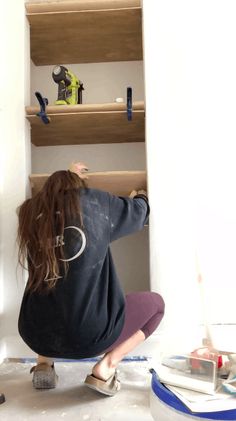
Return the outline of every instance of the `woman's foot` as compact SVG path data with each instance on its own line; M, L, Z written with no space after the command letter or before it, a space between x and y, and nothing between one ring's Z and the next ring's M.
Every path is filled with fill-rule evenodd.
M117 377L117 373L116 371L105 381L106 380L101 380L96 377L93 375L88 375L85 380L85 385L94 390L104 395L109 396L113 396L119 391L121 386L119 381Z
M54 364L50 365L46 363L40 363L35 366L31 368L30 373L34 372L33 373L33 380L32 378L33 385L35 389L48 389L55 388L58 380L58 377L56 373L54 368Z
M101 360L94 366L92 370L92 374L95 378L106 381L108 379L112 376L113 376L116 370L116 364L112 363L106 356Z

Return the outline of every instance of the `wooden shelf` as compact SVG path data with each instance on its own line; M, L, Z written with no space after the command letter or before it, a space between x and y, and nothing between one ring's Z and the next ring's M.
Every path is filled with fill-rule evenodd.
M131 121L127 121L126 105L122 103L92 104L86 104L59 106L47 106L47 113L51 121L46 126L36 114L39 112L39 107L26 107L26 116L31 125L31 142L37 146L43 146L89 144L114 143L139 142L144 142L145 138L145 126L144 105L143 101L133 102L133 117Z
M36 65L43 65L100 62L142 60L142 12L140 0L83 0L67 1L62 1L33 3L26 3L27 18L30 24L31 54L31 58Z
M111 193L117 195L128 196L132 190L142 189L147 190L146 181L146 171L109 171L107 172L100 172L88 173L88 179L87 181L88 187L103 190ZM29 176L31 184L32 190L33 195L40 191L50 174L33 174Z

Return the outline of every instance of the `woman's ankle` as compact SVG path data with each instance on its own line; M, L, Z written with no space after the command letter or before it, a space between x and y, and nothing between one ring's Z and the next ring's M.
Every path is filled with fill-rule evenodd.
M107 355L104 357L93 367L92 372L93 375L98 378L105 381L112 375L113 375L117 367L118 363L111 359L109 355Z
M51 358L46 357L39 355L38 356L37 361L37 365L40 364L46 364L50 366L53 366L54 364L54 360Z

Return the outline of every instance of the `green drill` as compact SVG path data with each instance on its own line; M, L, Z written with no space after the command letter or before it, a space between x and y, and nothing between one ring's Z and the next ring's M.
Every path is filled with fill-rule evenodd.
M65 67L60 65L54 67L52 74L53 79L58 85L58 97L55 103L57 105L74 105L82 103L82 96L83 84L74 74Z

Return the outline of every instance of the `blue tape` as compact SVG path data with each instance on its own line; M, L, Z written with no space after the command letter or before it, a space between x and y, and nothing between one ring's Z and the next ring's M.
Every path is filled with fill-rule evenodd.
M70 363L77 362L83 363L86 362L96 362L100 360L100 358L98 357L93 357L95 358L77 359L63 359L57 358L53 359L55 363L56 362L63 362L61 363L70 362ZM130 357L125 357L122 361L122 363L135 362L147 362L148 360L148 358L144 356L132 356ZM25 358L19 358L17 361L17 362L24 363L34 363L36 360L36 358L32 357L27 357ZM8 359L9 362L11 362L11 359ZM16 361L14 358L13 360Z

